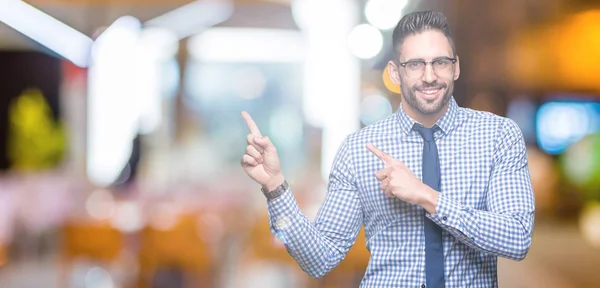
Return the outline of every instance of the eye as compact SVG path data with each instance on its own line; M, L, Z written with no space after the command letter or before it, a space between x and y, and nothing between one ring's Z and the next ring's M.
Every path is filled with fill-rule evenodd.
M419 69L424 66L424 63L420 61L411 61L407 63L405 67L409 68L410 69Z
M443 68L449 65L451 61L447 59L438 59L433 62L433 66L434 65L440 68Z

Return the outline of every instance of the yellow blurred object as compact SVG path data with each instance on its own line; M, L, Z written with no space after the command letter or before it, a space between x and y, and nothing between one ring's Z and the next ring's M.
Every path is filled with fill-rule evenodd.
M8 263L7 262L6 247L4 245L0 245L0 267L1 267Z
M86 258L95 262L99 262L102 265L108 265L117 260L124 247L124 235L118 230L114 228L107 222L67 222L61 229L62 242L60 275L58 287L68 287L68 278L73 265L78 258Z
M600 92L596 76L600 73L600 10L590 10L572 15L559 22L543 27L539 27L525 31L513 38L509 43L506 61L509 74L509 79L516 87L525 89L572 90L579 91L584 90Z
M10 124L7 153L12 165L12 169L23 171L29 171L42 169L50 167L59 163L62 158L65 151L65 138L64 131L61 124L54 121L50 108L46 102L41 91L37 89L27 89L11 103L9 114Z
M600 249L600 202L594 201L596 202L590 202L584 206L581 212L579 222L579 226L583 239L591 246L597 249Z
M386 66L383 71L382 76L383 82L386 88L390 91L397 94L401 94L401 90L399 85L394 83L391 78L388 71L388 67Z
M545 85L552 82L553 74L553 67L557 67L556 59L552 57L551 50L541 45L548 45L543 42L548 43L550 34L540 29L531 29L515 36L509 43L506 55L507 57L505 62L507 66L509 80L516 86L523 89L534 89Z
M555 34L557 38L550 47L554 47L555 54L558 59L558 67L555 66L556 78L561 80L568 87L598 91L598 76L600 73L600 10L590 10L572 16L560 26Z
M120 231L113 227L107 222L94 222L78 223L72 222L66 224L62 230L63 242L62 240L63 250L63 256L69 259L73 259L77 257L85 257L101 261L111 261L115 260L124 247L124 237Z

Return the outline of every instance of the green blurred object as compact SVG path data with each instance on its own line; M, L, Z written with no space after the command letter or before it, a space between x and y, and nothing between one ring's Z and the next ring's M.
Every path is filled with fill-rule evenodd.
M561 169L569 182L577 188L585 193L585 200L592 201L600 201L600 134L591 134L586 136L579 141L571 145L560 158Z
M11 170L16 171L37 171L52 167L58 164L62 159L65 152L65 147L66 139L63 125L53 119L52 112L40 90L36 89L27 89L18 97L12 101L9 112L8 158L11 162Z

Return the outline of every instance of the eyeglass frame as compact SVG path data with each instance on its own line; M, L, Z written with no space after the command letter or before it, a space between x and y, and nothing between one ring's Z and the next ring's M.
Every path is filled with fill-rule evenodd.
M404 62L394 61L400 66L404 68L406 76L412 79L417 79L423 76L425 73L428 65L431 65L432 67L433 72L439 77L439 76L435 69L433 65L434 62L441 60L447 60L451 61L452 65L457 64L455 63L459 60L457 58L443 57L437 57L431 61L417 60L409 60ZM425 68L423 69L422 74L418 77L412 77L408 76L408 73L406 67L407 63L408 64L412 62L425 63Z

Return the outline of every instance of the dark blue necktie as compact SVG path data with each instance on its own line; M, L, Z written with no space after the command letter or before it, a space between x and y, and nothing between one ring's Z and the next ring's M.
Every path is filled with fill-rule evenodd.
M426 280L427 288L436 288L445 287L444 278L444 260L442 240L442 228L425 216L424 224L425 240L426 247L425 252L425 262ZM415 125L415 129L420 133L424 140L422 168L423 177L422 181L436 191L440 191L440 183L441 179L438 153L436 144L434 138L434 133L438 126L428 128L419 125Z

